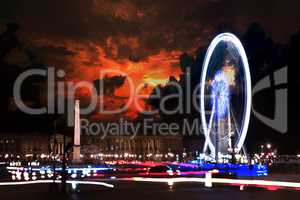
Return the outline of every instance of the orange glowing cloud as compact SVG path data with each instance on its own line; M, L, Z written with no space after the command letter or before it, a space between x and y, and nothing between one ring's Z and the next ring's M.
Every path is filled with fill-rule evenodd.
M144 95L145 98L137 100L139 106L138 108L133 104L124 112L120 115L127 118L134 119L142 109L147 109L147 106L144 101L151 92L154 87L158 85L162 85L166 84L170 76L174 76L178 78L181 73L179 62L180 51L170 51L170 52L162 50L158 53L147 57L142 60L134 61L128 58L116 59L109 57L101 46L91 43L77 43L73 41L66 41L62 43L51 42L46 40L39 40L40 44L56 47L64 46L68 50L75 53L64 57L64 66L59 65L58 67L63 69L66 71L65 80L73 82L85 81L92 82L100 78L100 72L108 71L107 76L109 77L119 75L121 71L126 78L125 83L114 92L114 97L104 97L104 103L106 108L111 110L114 108L118 108L127 103L129 97L133 95L133 98L138 98L137 95ZM108 47L110 47L113 51L112 57L117 55L118 48L109 37L106 41ZM139 45L137 40L134 38L124 39L120 39L121 43L126 43L134 47ZM118 118L121 116L117 115L105 116L100 113L93 115L94 119L105 119ZM81 98L86 99L91 94L85 89L80 89L78 92ZM134 91L138 89L137 92L130 93L130 86Z

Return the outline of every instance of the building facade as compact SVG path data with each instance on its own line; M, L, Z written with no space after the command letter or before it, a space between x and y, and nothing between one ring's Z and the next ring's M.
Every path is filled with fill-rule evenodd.
M89 157L92 155L102 155L102 159L110 160L113 158L122 158L126 155L132 159L160 159L166 156L173 157L178 154L181 154L183 150L183 146L182 137L176 136L141 136L139 135L132 138L131 136L108 136L104 138L97 136L93 136L81 135L81 154L85 157ZM29 156L27 157L41 156L42 154L49 155L52 153L61 155L64 151L63 134L52 134L50 137L43 133L31 133L19 135L12 133L0 135L0 156L3 157L8 154L9 155L24 157ZM66 145L71 144L73 141L71 137L66 137Z
M108 136L104 139L101 139L101 137L93 136L82 136L81 150L82 154L93 154L116 155L122 155L126 154L145 157L152 155L152 156L164 154L178 154L182 152L183 146L181 137L173 136L136 136L133 138L129 136Z
M39 133L28 133L20 135L19 135L15 133L6 133L0 135L0 156L2 157L9 156L23 156L43 154L47 154L50 152L49 145L49 139L47 135Z

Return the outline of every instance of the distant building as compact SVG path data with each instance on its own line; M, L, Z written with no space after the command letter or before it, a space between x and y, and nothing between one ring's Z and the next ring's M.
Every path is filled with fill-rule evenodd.
M131 155L133 159L136 157L140 158L144 158L148 157L150 159L158 155L160 157L169 153L170 155L174 154L174 155L182 153L183 147L182 138L177 136L135 136L133 139L129 136L108 136L103 139L98 136L82 136L81 141L82 139L81 148L82 153L87 155L91 154L112 155L124 156L126 154Z
M108 136L103 139L98 136L91 136L81 135L81 151L83 156L89 156L94 154L103 155L103 159L109 160L112 158L107 155L113 155L124 156L125 154L129 155L133 159L161 159L167 155L173 157L182 153L183 147L182 137L174 136L137 136L133 138L129 136ZM63 141L64 137L62 134L54 134L49 137L44 133L24 133L21 135L14 133L0 134L0 156L3 157L8 154L8 155L19 156L23 157L28 156L32 157L44 154L49 155L52 151L55 154L62 154L64 151L64 145ZM65 145L72 144L72 137L67 136Z
M18 151L17 138L15 135L4 134L6 135L0 135L0 154L17 154Z
M21 135L14 133L6 133L0 135L0 154L1 156L5 156L6 154L11 155L18 156L16 155L23 156L29 155L48 154L49 152L49 139L45 134L37 133L25 133Z
M65 147L69 144L72 144L72 138L67 136L65 138L65 145L64 142L64 135L56 133L57 134L54 134L50 136L50 140L49 143L51 152L53 152L55 154L59 154L59 155L64 153L64 145Z

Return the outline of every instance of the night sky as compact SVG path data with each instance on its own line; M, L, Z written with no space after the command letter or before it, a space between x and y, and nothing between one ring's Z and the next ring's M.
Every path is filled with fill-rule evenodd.
M207 46L216 34L223 31L229 31L235 33L243 42L249 59L253 83L276 70L288 65L289 73L289 126L288 133L282 134L266 126L252 116L249 132L251 133L248 142L252 147L255 143L271 141L275 143L282 152L300 152L298 130L296 125L299 120L296 110L297 102L294 98L298 90L299 80L296 76L299 71L297 59L299 53L300 23L299 1L285 0L262 1L254 0L245 1L231 0L192 0L188 1L172 0L116 0L45 0L41 1L27 0L22 1L14 0L7 0L0 3L0 47L1 83L1 103L2 121L10 125L15 122L15 110L11 104L12 83L19 73L29 68L50 66L67 71L65 81L77 82L82 80L95 81L100 70L113 68L123 70L133 77L135 84L146 84L143 93L149 95L155 86L166 84L171 76L179 81L180 75L184 73L185 63L182 58L184 53L191 60L196 76L201 68L201 56L206 50ZM128 94L128 89L125 82L113 90L114 101L106 100L107 107L117 107L123 104ZM258 111L266 111L266 115L271 117L274 113L272 104L263 96L252 100ZM25 94L32 106L42 104L45 94L37 88L40 94L39 98L35 97L31 89L25 90ZM124 113L124 117L133 120L140 115L134 108L130 108L128 112ZM114 120L121 116L103 116L96 112L93 117L100 120ZM18 25L18 30L12 33L7 31L7 23ZM83 98L87 94L83 91L79 95ZM265 95L273 97L273 93L269 91Z

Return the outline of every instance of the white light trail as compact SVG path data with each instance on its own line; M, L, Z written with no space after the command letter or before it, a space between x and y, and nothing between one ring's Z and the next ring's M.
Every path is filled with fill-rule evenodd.
M53 180L37 180L35 181L28 181L12 182L0 182L0 186L18 185L23 185L36 184L51 183L53 183ZM61 183L61 181L56 180L55 183Z
M288 182L278 181L260 180L256 180L238 179L234 179L216 178L212 178L211 181L212 183L225 184L230 184L245 185L267 187L267 186L280 187L293 188L299 190L300 190L300 183L298 182ZM174 178L150 178L135 177L131 178L127 178L121 179L118 180L123 180L141 182L152 182L165 183L169 183L170 181L174 183L185 182L192 182L205 183L206 179L204 178L188 178L184 177Z
M53 183L53 182L57 183L61 183L61 180L54 180L56 181L50 180L35 180L37 181L32 181L8 182L0 182L0 186L4 186L19 185L23 185L38 184ZM102 182L90 181L81 181L71 180L73 181L68 181L65 183L70 184L76 184L89 185L106 186L104 187L114 188L114 185Z
M72 183L75 184L90 185L94 185L103 186L111 188L114 188L114 185L102 182L92 181L67 181L67 183L72 184Z

